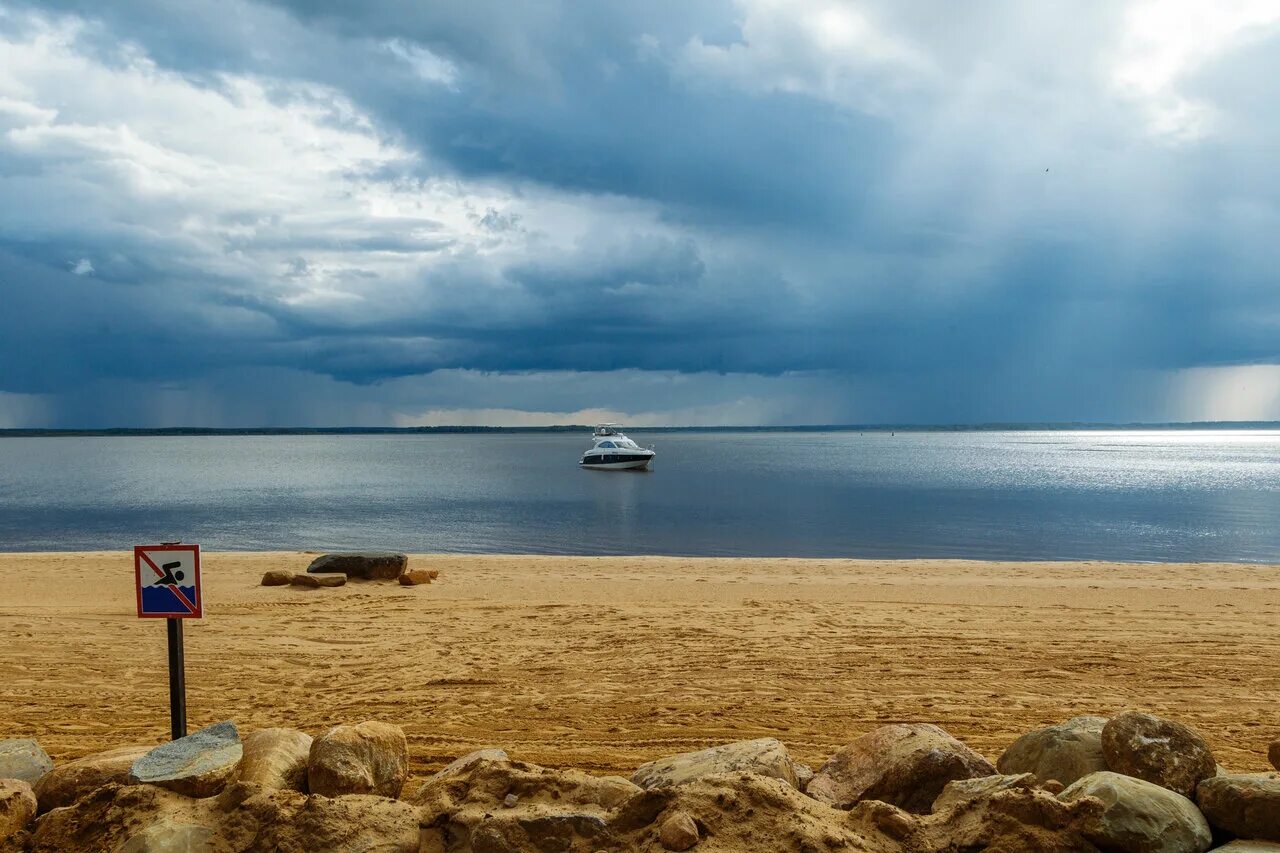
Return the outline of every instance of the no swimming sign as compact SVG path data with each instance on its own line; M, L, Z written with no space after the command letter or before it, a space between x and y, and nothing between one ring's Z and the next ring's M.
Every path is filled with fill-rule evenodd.
M142 618L202 618L202 600L199 545L193 544L136 545L134 550L138 616Z

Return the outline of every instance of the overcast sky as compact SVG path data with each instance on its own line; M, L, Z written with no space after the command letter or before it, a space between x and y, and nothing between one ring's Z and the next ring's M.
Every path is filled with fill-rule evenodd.
M713 424L1280 419L1280 4L1270 0L1007 2L605 2L114 0L0 3L0 427L513 424L622 419L633 424Z

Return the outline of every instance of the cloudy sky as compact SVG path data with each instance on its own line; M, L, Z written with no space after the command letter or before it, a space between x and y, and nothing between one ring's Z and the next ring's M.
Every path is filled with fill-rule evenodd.
M1003 2L772 0L637 2L112 0L0 3L0 426L519 424L621 418L633 423L717 424L1280 419L1280 4L1270 0Z

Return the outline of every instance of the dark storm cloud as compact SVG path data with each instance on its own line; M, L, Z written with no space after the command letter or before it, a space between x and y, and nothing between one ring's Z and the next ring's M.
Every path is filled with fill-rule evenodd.
M920 16L893 3L726 4L314 2L191 4L59 2L8 5L0 35L29 50L0 119L0 179L15 207L0 218L0 285L6 298L0 391L71 398L95 382L190 383L215 374L229 401L234 371L295 371L368 387L446 370L502 373L636 371L695 375L826 376L829 393L871 401L898 419L1031 418L1034 412L1069 412L1091 382L1112 412L1135 374L1280 361L1280 293L1274 285L1280 180L1269 161L1280 127L1267 105L1280 95L1276 23L1248 20L1162 78L1127 33L1137 25L1114 4L1083 4L1070 11L977 5L969 13Z

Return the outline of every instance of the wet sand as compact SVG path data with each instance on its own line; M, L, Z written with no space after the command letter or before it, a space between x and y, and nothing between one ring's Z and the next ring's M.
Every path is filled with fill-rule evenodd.
M316 733L334 724L376 718L400 724L408 734L415 772L424 772L479 746L500 745L523 761L623 773L656 756L744 738L774 735L812 764L871 727L895 721L936 722L994 760L1018 733L1080 714L1142 709L1188 723L1207 736L1221 763L1237 771L1266 769L1265 746L1280 734L1280 570L1279 566L760 559L413 556L411 567L440 569L440 580L428 586L402 587L392 582L353 582L337 590L258 586L266 569L303 570L312 557L297 553L204 555L206 618L185 625L190 727L232 718L245 730L285 724ZM164 622L136 619L131 554L119 553L0 554L0 737L36 737L57 761L127 743L160 742L169 732Z

